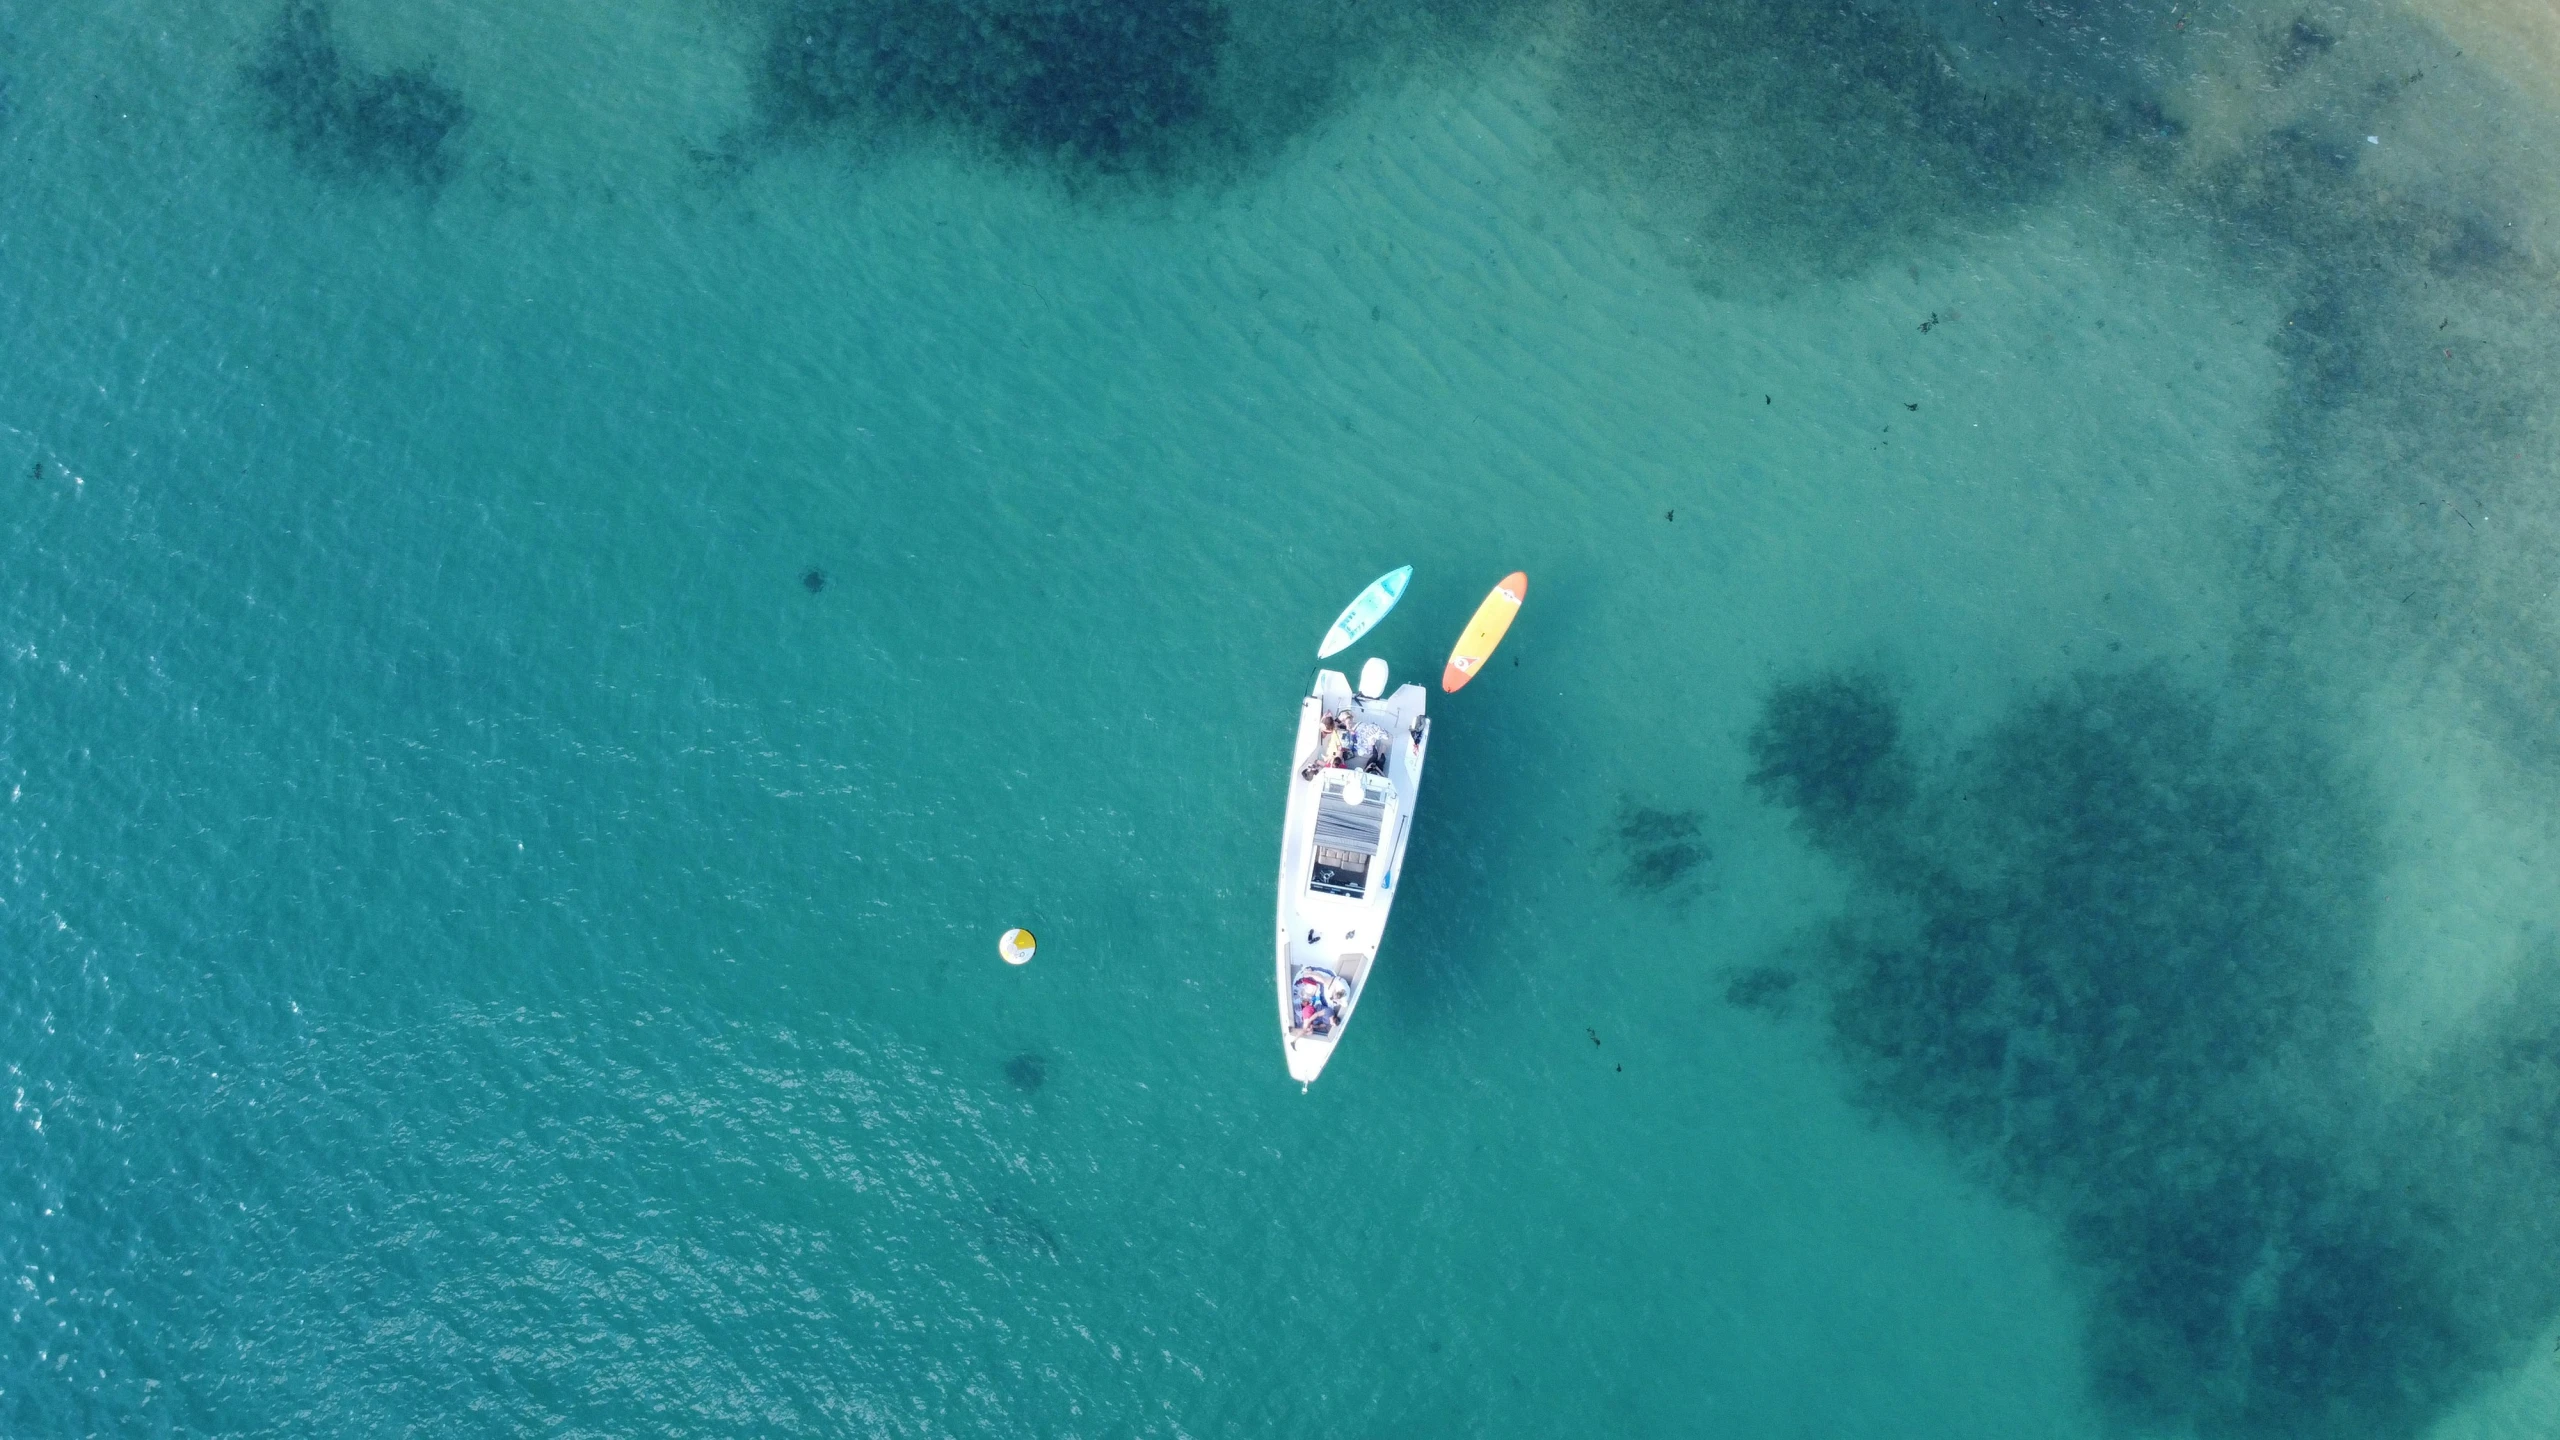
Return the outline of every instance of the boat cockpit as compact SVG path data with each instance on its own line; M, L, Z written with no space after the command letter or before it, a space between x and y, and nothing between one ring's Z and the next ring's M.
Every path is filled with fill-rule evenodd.
M1291 991L1293 1028L1296 1032L1321 1038L1330 1036L1342 1019L1350 998L1350 983L1332 971L1319 966L1309 965L1300 968L1294 976Z
M1348 707L1323 718L1318 747L1301 768L1300 779L1313 779L1320 770L1338 768L1380 776L1386 775L1391 743L1389 732Z

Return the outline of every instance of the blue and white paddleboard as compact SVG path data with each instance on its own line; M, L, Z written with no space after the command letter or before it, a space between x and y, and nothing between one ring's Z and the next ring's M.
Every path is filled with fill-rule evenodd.
M1366 588L1340 615L1326 634L1318 652L1319 658L1329 657L1358 641L1397 604L1412 572L1412 566L1405 566L1381 577Z

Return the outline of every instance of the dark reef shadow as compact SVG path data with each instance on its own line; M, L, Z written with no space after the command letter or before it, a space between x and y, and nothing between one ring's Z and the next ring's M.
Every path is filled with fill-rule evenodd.
M457 169L456 137L469 123L469 111L458 92L424 68L365 71L348 65L337 42L329 11L315 0L294 0L280 12L243 73L263 128L283 140L305 166L333 180L364 183L403 183L432 194L453 177Z
M1952 235L2010 222L2071 176L2178 130L2134 69L2112 75L2120 90L2043 83L2024 55L2007 64L1967 63L1926 7L1763 0L1591 0L1574 8L1559 97L1567 155L1599 185L1626 198L1638 218L1711 291L1760 293L1852 274Z
M1680 898L1697 888L1700 868L1714 860L1711 848L1704 842L1702 811L1657 809L1624 799L1611 831L1622 859L1619 882L1623 890L1640 896Z
M1725 1003L1735 1008L1757 1011L1782 1020L1789 1015L1794 992L1802 977L1795 971L1775 965L1734 968L1725 972L1726 983L1721 995Z
M1032 1051L1024 1051L1009 1059L1004 1066L1005 1077L1014 1087L1026 1093L1035 1093L1044 1086L1048 1073L1048 1062L1044 1056Z
M938 144L998 169L1046 176L1087 201L1230 183L1260 169L1370 84L1396 83L1414 66L1481 51L1537 5L1525 0L1427 0L1403 6L1336 0L1254 5L1237 0L762 0L749 7L757 33L752 116L735 134L692 151L704 179L718 183L775 148L848 143L861 156L915 144Z
M786 0L773 17L761 57L759 98L766 126L779 131L811 131L853 119L871 119L887 127L949 127L1014 161L1048 160L1105 173L1163 166L1215 119L1210 98L1228 41L1227 11L1217 0Z
M985 1202L981 1231L988 1249L1020 1257L1041 1258L1055 1262L1063 1258L1060 1237L1047 1223L1024 1208L1002 1199Z
M2525 1193L2546 1196L2560 1146L2539 1119L2560 1108L2560 1074L2540 1065L2560 1027L2543 1016L2496 1054L2518 1058L2464 1099L2459 1116L2412 1116L2366 1082L2364 984L2377 915L2376 807L2316 724L2244 714L2164 669L2082 674L2017 700L1986 734L1936 760L1913 752L1884 687L1855 673L1818 676L1775 686L1750 737L1754 788L1794 813L1804 835L1857 882L1807 981L1822 998L1831 1039L1865 1105L1940 1137L1999 1193L2053 1220L2085 1285L2092 1384L2110 1415L2137 1433L2186 1429L2216 1437L2416 1436L2502 1366L2560 1306L2560 1263L2548 1218L2517 1228ZM1727 993L1737 1005L1785 995L1790 982L1749 971Z
M2272 69L2303 98L2274 125L2199 161L2179 176L2179 198L2216 231L2234 268L2289 298L2269 347L2283 380L2267 424L2278 541L2262 557L2282 603L2360 609L2399 655L2420 654L2460 675L2502 750L2549 782L2560 782L2560 739L2547 720L2560 704L2560 627L2543 599L2560 580L2560 557L2527 537L2559 519L2544 461L2560 432L2560 269L2516 241L2524 193L2481 174L2369 174L2373 141L2424 95L2430 69L2453 57L2406 60L2415 41L2360 49L2353 32L2323 45L2289 31L2270 39Z

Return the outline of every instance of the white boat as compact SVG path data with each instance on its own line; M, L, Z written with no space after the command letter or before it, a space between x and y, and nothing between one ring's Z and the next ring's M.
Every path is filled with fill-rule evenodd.
M1424 687L1407 683L1382 700L1387 666L1374 658L1364 666L1358 693L1338 670L1319 670L1313 691L1303 702L1293 758L1280 860L1277 913L1277 986L1283 1048L1291 1077L1307 1085L1320 1074L1345 1032L1370 976L1401 873L1428 742Z

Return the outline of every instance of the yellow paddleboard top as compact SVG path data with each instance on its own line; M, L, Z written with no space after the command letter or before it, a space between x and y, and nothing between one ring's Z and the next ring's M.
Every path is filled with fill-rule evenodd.
M1524 600L1527 588L1526 572L1513 572L1491 591L1475 613L1454 648L1445 667L1442 682L1444 692L1454 692L1468 683L1504 638Z

